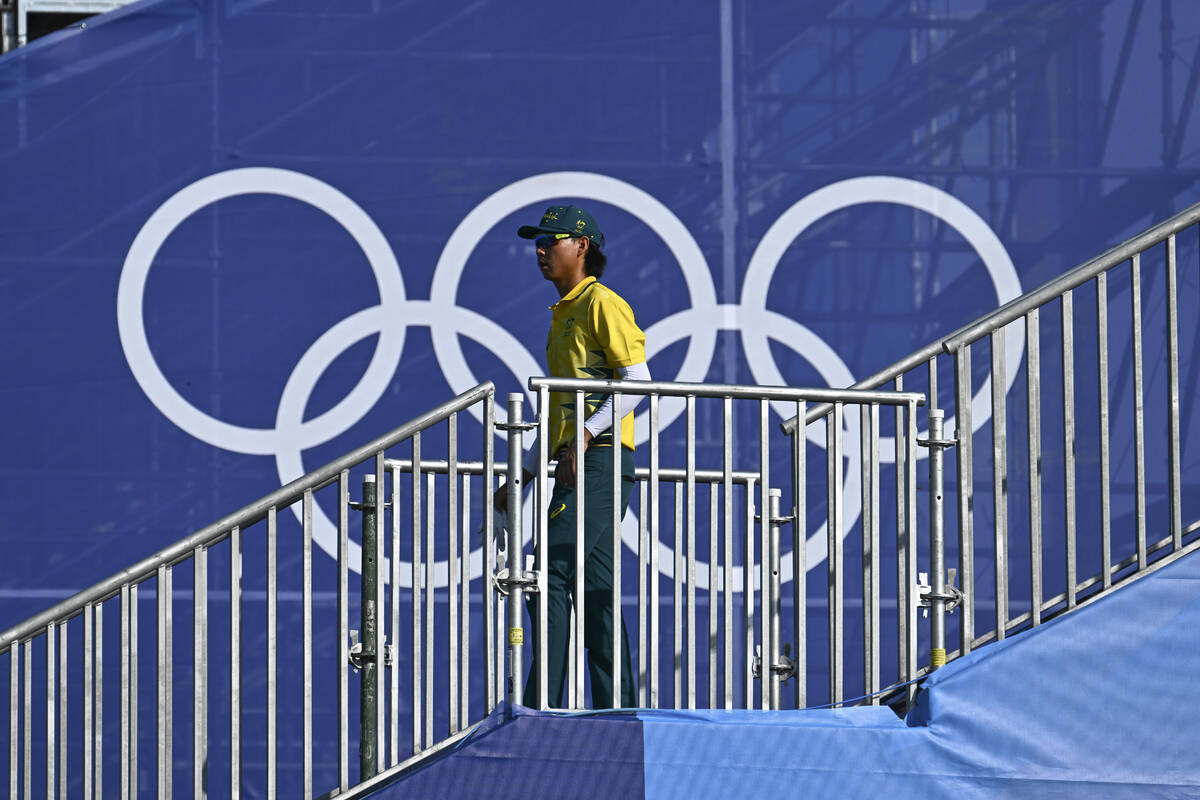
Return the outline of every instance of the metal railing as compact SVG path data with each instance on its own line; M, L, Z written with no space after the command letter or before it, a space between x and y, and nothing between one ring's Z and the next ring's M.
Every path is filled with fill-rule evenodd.
M619 653L623 611L634 606L637 700L644 707L776 708L809 706L814 688L830 703L877 702L950 659L1090 601L1200 547L1200 524L1181 486L1189 404L1180 405L1181 362L1196 372L1198 352L1181 356L1177 236L1200 222L1198 205L845 390L533 378L538 421L522 422L522 395L509 396L507 423L496 423L493 385L477 387L3 633L0 658L7 654L9 797L66 798L69 777L80 783L83 798L139 795L140 728L153 727L158 798L172 797L175 766L190 770L193 797L206 797L218 773L234 799L242 795L247 761L261 762L261 794L357 794L460 739L502 700L519 701L530 661L538 662L537 704L547 707L546 650L524 654L524 598L533 594L536 642L547 642L546 588L547 538L549 486L548 413L552 391L572 399L576 442L582 439L586 394L611 394L614 430L629 396L648 395L646 465L635 470L635 525L612 503L612 652ZM584 572L575 571L567 708L586 707ZM521 498L522 433L538 427L532 553L526 552ZM362 512L360 642L353 642L351 511ZM459 415L467 410L482 423L479 461L460 460ZM492 492L508 476L510 529L505 540L493 535ZM336 568L313 563L312 546L329 506ZM1161 326L1146 344L1145 289L1160 276ZM1094 294L1094 337L1081 343L1075 297ZM1128 312L1110 323L1110 279L1123 281L1128 266ZM660 420L667 403L679 403L684 433L665 444ZM280 588L280 537L288 560L301 562L299 587ZM955 372L948 404L939 403L938 360L950 358ZM261 688L263 715L251 735L244 701ZM1094 362L1094 402L1077 393L1077 373ZM991 448L975 448L976 419L991 414ZM350 469L365 463L362 503L350 501ZM735 414L748 410L755 436L735 442ZM508 465L494 463L495 431L508 431ZM1019 370L1025 379L1025 401L1010 408L1006 399ZM928 457L928 503L918 503L919 458ZM265 661L261 687L245 685L249 659ZM988 340L990 369L974 374L971 355ZM192 758L176 758L175 737L181 727L189 735ZM358 781L351 781L352 721L358 722ZM1058 320L1058 347L1043 347L1043 323ZM1028 518L1028 537L1009 536L1013 511ZM147 599L156 603L152 638L138 609ZM616 658L612 694L603 704L619 705L622 666ZM297 744L281 763L281 721ZM1189 294L1181 317L1196 326L1200 308ZM292 539L278 513L288 508L300 521ZM918 607L932 611L927 638L918 634ZM1095 548L1081 548L1081 528L1097 529ZM105 661L115 655L120 681L105 680ZM927 432L918 432L917 408L928 399ZM770 419L772 409L789 417L780 438ZM613 459L613 496L621 495L620 459ZM1147 425L1147 392L1163 401ZM1126 483L1113 454L1128 449ZM583 508L576 517L576 560L582 543ZM177 681L189 683L190 703L175 696ZM1042 446L1048 434L1061 442L1061 456ZM813 447L824 448L822 468L811 469ZM1061 486L1061 508L1043 501ZM279 602L300 606L281 618ZM702 427L701 410L720 422ZM182 619L192 636L176 636Z
M504 656L505 626L510 592L504 584L508 576L507 541L493 534L490 527L481 522L479 529L485 572L494 576L493 591L485 594L482 619L487 651L484 679L489 706L493 708L505 699L503 677L507 670ZM647 516L641 515L638 524L638 574L648 576L639 585L637 605L639 641L638 648L639 706L647 706L646 676L650 649L646 644L650 617L657 617L657 611L651 612L646 597L656 592L660 547L654 551L649 547ZM731 614L733 584L724 582L715 557L717 515L710 513L713 535L710 539L709 577L707 582L710 633L716 631L717 592L724 592L727 611ZM455 465L460 481L461 510L464 530L473 524L470 512L471 482L484 474L484 464L477 461L460 461ZM675 488L673 515L680 518L684 513L683 488L688 477L683 469L661 468L658 473L658 484ZM699 486L707 486L710 507L718 503L725 478L724 472L715 470L696 470L692 477ZM734 493L743 499L751 496L760 477L758 472L734 470L729 475ZM450 653L449 672L459 677L464 693L469 676L466 651L460 654ZM641 509L648 506L650 469L638 466L634 472ZM450 465L444 460L430 460L420 463L426 481L449 472ZM450 612L452 627L464 631L463 641L471 625L465 602ZM411 459L389 459L384 463L394 476L412 474L413 468ZM728 658L724 664L724 697L733 698L733 663ZM507 464L495 463L492 473L496 479L506 479L508 472ZM738 516L750 530L754 524L752 504L744 506L752 516ZM716 650L714 646L709 652L710 674L716 674ZM710 707L717 707L717 683L710 685ZM725 553L729 555L733 539L731 530L726 528ZM526 571L533 572L533 555L525 554L523 564ZM469 580L466 574L467 564L465 560L460 563L463 572L459 588ZM426 716L413 724L430 725ZM547 466L552 471L558 463L552 459ZM726 629L732 629L731 619L726 620ZM414 697L414 708L422 708ZM521 553L529 542L523 540ZM494 483L485 489L494 489Z
M880 589L881 583L879 478L880 406L895 406L895 461L910 478L896 483L895 530L887 537L895 560L898 654L888 668L894 683L907 682L915 669L915 624L911 601L915 579L915 412L925 398L915 393L546 378L533 378L529 387L538 393L539 448L536 481L536 562L549 563L547 536L549 487L548 414L551 392L572 397L576 413L575 442L583 440L584 396L596 392L613 396L613 425L622 418L623 397L649 396L648 467L640 470L639 533L633 555L637 560L638 702L650 707L780 708L782 682L795 677L792 705L803 708L807 702L809 617L819 612L807 603L807 500L810 480L821 477L826 481L826 537L829 556L827 628L831 701L842 702L843 634L845 587L842 577L844 438L845 407L860 407L863 423L857 445L876 456L861 460L863 495L869 521L864 528L862 656L866 694L880 691ZM781 480L772 479L772 444L778 433L768 421L772 402L802 414L810 403L827 403L825 469L809 474L806 439L795 435L774 445L774 453L791 461ZM575 570L567 708L584 708L585 591L583 570ZM683 468L661 467L660 400L682 397L685 414ZM720 455L717 464L697 463L697 403L708 401L720 406ZM734 403L752 406L759 430L753 442L736 444L740 453L757 451L753 471L735 470ZM613 559L613 653L620 653L623 560ZM659 565L660 542L665 538L663 484L673 489L671 570ZM547 589L545 569L536 574L536 642L547 641ZM548 706L547 652L536 651L539 706ZM615 501L612 510L613 553L621 554L622 514ZM576 512L576 564L583 559L584 508ZM612 705L620 704L620 659L614 659ZM613 459L613 498L619 497L620 459ZM790 578L784 575L781 548L791 543ZM659 619L663 605L673 622L668 640ZM696 487L709 484L707 518ZM696 566L705 555L709 559L706 587ZM780 644L784 630L791 634L794 659ZM583 469L576 470L576 504L583 493ZM787 609L781 586L789 579L794 589ZM659 589L663 579L670 583L670 595ZM783 525L791 525L791 536L781 536ZM734 486L744 486L742 497L735 497ZM662 688L663 679L670 681L670 696ZM793 512L782 516L781 502Z
M467 553L468 516L458 529L455 512L461 510L455 481L459 414L470 410L482 418L482 473L492 470L494 387L486 382L1 634L0 655L8 654L9 680L8 797L66 798L69 778L81 785L83 800L115 795L125 800L139 796L140 726L155 728L156 797L172 797L175 766L191 767L191 797L294 794L307 798L340 793L385 770L393 771L456 740L493 708L492 690L470 692L465 654L470 635L465 616L454 616L472 601L468 573L447 583L451 615L463 625L436 638L434 594L438 588L432 562L446 550ZM364 513L361 615L364 641L351 647L351 509ZM431 447L438 429L445 428L445 464L450 477L444 518L422 463L422 442ZM336 570L313 564L314 518L324 516L323 505L336 508ZM432 658L435 646L458 652L462 670L435 699ZM392 469L390 503L386 497L387 451L408 444L412 490L405 495ZM141 650L139 594L155 600L153 661ZM411 617L411 697L400 693L401 619ZM350 469L366 465L363 503L351 503ZM111 710L113 687L105 662L115 651L119 661L119 706ZM280 587L280 559L290 566L300 561L301 581L286 589ZM251 690L265 717L249 736L246 703ZM191 605L191 637L177 637L177 606ZM175 734L180 725L190 729L191 758L177 756ZM352 708L351 666L361 671L358 715ZM254 760L263 784L246 785L242 765ZM106 738L105 713L119 715L119 739ZM249 688L243 680L249 660L266 661ZM147 670L156 691L153 704L140 703ZM281 620L279 599L294 603L298 594L300 609ZM287 509L299 516L299 530L283 532ZM401 516L414 528L410 546L400 538ZM413 716L411 739L400 732L400 716ZM190 649L190 669L174 660L177 649ZM228 757L227 789L214 786ZM450 729L434 731L434 705ZM390 620L390 643L372 636ZM350 754L357 739L360 768L352 772ZM226 567L224 580L208 568L214 559ZM68 660L68 641L82 643L77 656ZM186 699L174 691L180 680L191 685ZM393 667L386 692L379 685L388 665ZM213 612L215 603L228 607L226 621ZM281 719L288 747L281 765ZM266 607L249 614L250 595ZM115 792L109 770L120 771ZM110 627L114 611L120 616L117 631ZM213 673L221 673L222 687L212 684ZM68 746L81 728L82 742ZM251 562L263 572L242 571ZM336 600L336 618L327 612Z
M1116 586L1198 548L1200 519L1183 512L1181 414L1192 414L1193 402L1180 406L1180 300L1176 238L1200 224L1200 205L1193 206L853 385L859 389L927 387L931 414L939 408L938 373L940 357L952 360L954 390L945 411L948 436L953 440L956 550L947 554L960 577L963 600L957 625L958 649L945 655L951 659L1108 593ZM974 416L990 415L991 446L977 448ZM1145 287L1157 283L1154 328L1147 327ZM1014 507L1027 518L1025 540L1009 537ZM1008 405L1007 395L1020 371L1025 385L1024 403ZM971 357L987 343L989 366L981 383ZM1080 528L1099 530L1092 550L1080 550ZM1146 370L1147 333L1159 370L1149 377ZM1114 480L1114 454L1127 453L1121 482ZM1197 325L1197 298L1191 295L1184 318ZM1044 445L1048 430L1060 444L1051 460ZM1154 488L1158 502L1148 500L1148 475L1163 475ZM1094 311L1076 309L1075 300L1081 294L1094 302ZM1080 371L1093 381L1091 391L1076 391ZM1060 509L1045 503L1046 485L1062 500ZM1155 389L1159 402L1146 406L1147 385ZM1109 296L1125 295L1125 310L1117 310ZM1059 338L1047 348L1042 337L1047 328ZM809 425L827 409L815 408L806 413ZM1200 352L1185 353L1194 374ZM1112 370L1113 342L1117 342L1118 369ZM1025 349L1024 369L1011 362L1018 355ZM794 431L799 415L783 424ZM1152 433L1147 427L1147 407L1151 410ZM979 619L991 605L991 620ZM1046 408L1046 397L1059 408Z

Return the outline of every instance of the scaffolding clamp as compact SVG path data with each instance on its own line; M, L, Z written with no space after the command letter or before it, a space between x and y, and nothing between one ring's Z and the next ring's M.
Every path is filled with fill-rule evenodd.
M538 589L538 573L534 571L525 571L519 572L514 576L508 568L504 566L493 575L493 584L496 591L505 597L509 597L514 588L519 588L528 593L536 593Z
M365 652L360 637L360 631L353 629L349 631L351 646L348 651L348 659L353 669L357 673L374 659L374 653ZM389 644L384 644L382 649L384 657L384 668L389 668L393 665L394 647Z
M529 431L538 428L538 422L531 422L527 423L519 422L494 422L494 428L498 430L509 431Z
M780 676L781 683L785 683L789 679L797 675L797 662L790 657L791 647L790 643L786 643L782 646L783 652L779 659L771 667L772 672ZM755 652L751 665L753 678L757 679L761 678L762 666L761 645L756 645Z
M955 608L960 605L964 597L963 592L954 585L957 577L957 569L952 567L947 569L945 591L941 593L935 593L929 583L928 573L924 572L918 573L918 583L916 587L918 598L918 606L923 608L923 616L928 617L928 610L934 600L945 600L947 613L952 613Z

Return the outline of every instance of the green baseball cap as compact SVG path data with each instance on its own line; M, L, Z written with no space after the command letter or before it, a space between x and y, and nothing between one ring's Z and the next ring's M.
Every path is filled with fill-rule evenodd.
M600 247L604 247L604 237L592 216L586 210L574 205L551 206L544 213L540 223L536 226L525 225L519 228L518 235L522 238L531 239L548 234L567 234L571 236L586 236Z

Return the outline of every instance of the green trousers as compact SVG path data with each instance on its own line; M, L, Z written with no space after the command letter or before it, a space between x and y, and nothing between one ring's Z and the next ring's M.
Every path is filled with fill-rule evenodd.
M594 708L612 708L613 632L612 589L613 585L612 472L614 447L593 445L584 453L584 640ZM562 707L562 691L567 672L570 631L576 570L576 494L573 486L556 485L549 504L547 594L547 652L548 702L551 707ZM635 684L626 629L621 613L621 707L636 706ZM622 517L627 508L634 480L633 452L620 446L622 477L620 502ZM536 658L525 686L524 705L537 707L538 664ZM537 595L530 595L527 604L534 634L533 653L537 653Z

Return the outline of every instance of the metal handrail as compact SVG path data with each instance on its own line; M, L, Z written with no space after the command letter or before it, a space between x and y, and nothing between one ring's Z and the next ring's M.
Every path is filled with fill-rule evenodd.
M554 392L600 391L639 395L657 395L675 397L696 397L746 399L759 399L775 401L799 401L828 403L873 404L902 406L912 402L923 406L926 397L921 393L861 390L857 389L801 388L777 386L756 386L679 382L647 381L626 381L548 377L534 377L529 380L529 388L535 391L542 388Z
M1200 202L1140 234L1087 261L990 312L927 344L912 353L852 384L849 389L873 389L908 372L941 354L953 354L964 345L977 341L984 336L1020 318L1030 311L1060 297L1066 292L1127 261L1135 254L1163 241L1200 220ZM821 405L806 411L806 421L811 422L828 413L830 405ZM796 417L781 422L782 431L789 434L796 428Z
M122 587L139 583L154 577L161 566L169 566L187 559L197 547L215 544L228 537L232 528L244 528L265 518L269 510L299 501L307 491L315 491L337 480L341 471L362 461L371 454L395 445L420 430L441 421L479 401L494 391L494 383L487 381L426 413L419 416L203 528L125 569L64 600L48 609L0 633L0 654L6 653L13 643L43 632L49 623L66 621L79 614L87 605L103 601L119 594Z
M951 357L953 394L948 404L955 421L947 445L956 446L955 481L959 575L963 599L959 628L960 647L946 657L969 653L973 646L991 636L1002 638L1011 627L1009 580L1018 570L1009 560L1010 460L1027 477L1028 503L1028 601L1032 610L1016 618L1039 626L1048 603L1063 602L1068 612L1087 597L1101 596L1153 566L1149 557L1157 553L1156 563L1175 559L1193 545L1186 538L1197 529L1182 516L1181 413L1191 408L1180 400L1180 322L1181 316L1177 274L1176 235L1200 223L1200 203L1151 227L853 385L871 389L891 380L897 390L905 385L906 374L927 367L931 415L937 407L938 357ZM1131 525L1136 552L1123 560L1114 552L1111 477L1110 384L1109 271L1128 266L1128 296L1125 301L1128 324L1130 415L1132 419L1133 518ZM1045 600L1047 498L1043 498L1043 423L1061 436L1062 524L1064 591L1052 601ZM1103 566L1096 575L1080 580L1078 552L1077 443L1083 434L1097 440L1099 457L1091 475L1099 481L1099 546ZM975 520L989 516L994 557L995 622L992 632L977 636L975 613ZM1144 358L1144 331L1154 331L1155 340L1164 347L1165 391L1158 398L1165 401L1166 443L1156 447L1147 438ZM1095 390L1077 395L1075 290L1086 285L1095 287ZM974 407L987 401L974 393L971 346L990 339L991 446L975 449ZM1166 468L1165 503L1171 553L1149 544L1147 470L1155 462ZM1163 263L1150 262L1163 278L1165 318L1149 327L1144 320L1142 292L1143 255L1163 246ZM1008 428L1008 388L1017 370L1025 374L1025 432L1015 436ZM1043 370L1040 317L1045 311L1058 317L1060 364ZM991 509L976 504L975 464L991 475ZM1024 335L1024 366L1007 365L1005 338ZM829 410L823 406L799 413L783 424L784 431L795 431L801 414L810 422ZM1055 413L1043 408L1043 390L1062 403ZM1081 413L1094 413L1094 428L1085 434L1080 427ZM1128 576L1116 577L1113 562L1136 567ZM1023 331L1008 331L1006 327L1024 322Z
M1133 256L1167 240L1171 236L1200 221L1200 202L1140 234L1120 244L1001 306L997 309L960 328L942 340L942 347L945 353L950 354L1019 319L1031 311L1059 298L1069 291L1080 286L1098 275L1126 262Z
M881 564L877 554L880 540L896 542L898 671L906 681L916 665L915 613L916 551L915 413L926 395L915 392L543 377L528 381L538 397L538 457L535 531L536 563L547 563L549 468L549 393L574 395L575 423L567 438L582 440L585 396L600 393L614 397L611 424L615 430L625 416L620 398L649 395L649 466L634 471L640 490L638 557L638 690L641 705L659 708L660 601L672 609L674 645L662 667L674 677L674 707L697 707L699 688L707 684L709 707L781 708L781 682L796 677L795 706L806 706L807 647L806 574L807 527L806 476L824 474L829 488L826 525L831 568L828 617L831 699L841 702L843 595L841 544L844 531L842 496L843 411L858 405L862 418L864 533L871 556L864 560L864 679L873 692L881 688L879 651ZM805 437L793 435L776 453L789 455L792 468L772 481L768 410L783 401L802 413L806 403L830 402L825 465L810 473L806 468ZM898 459L908 478L897 485L895 528L881 537L879 447L881 406L895 407ZM659 468L659 400L684 398L686 468ZM700 469L696 461L696 402L702 398L723 400L720 469ZM584 708L583 649L585 627L583 570L576 570L571 624L575 644L568 655L568 708ZM757 471L733 471L732 402L749 400L755 408L759 433L746 444L757 447ZM661 543L659 486L675 484L672 592L659 596L657 554ZM792 612L783 613L781 583L781 527L791 525ZM612 653L621 650L621 558L613 560L611 609ZM540 708L550 703L546 650L535 647L534 695ZM547 641L547 592L544 574L538 573L534 642ZM576 562L583 560L583 470L576 470ZM697 596L697 544L702 549L708 548L708 602ZM698 529L698 485L710 484L708 536ZM622 509L612 502L612 553L621 553ZM597 704L621 703L621 665L615 659L611 697L593 698ZM697 641L707 635L708 678L698 672ZM733 484L745 487L744 514L734 515ZM734 620L732 591L736 579L740 582L741 611ZM613 500L621 483L619 460L613 458ZM708 613L708 630L697 632L696 615ZM723 627L718 627L718 583L722 590ZM790 493L790 513L782 512L784 488ZM785 633L796 649L790 656L781 641ZM740 686L734 690L734 669L741 670ZM724 495L724 512L718 515L719 491ZM735 538L742 566L734 561ZM718 653L724 651L723 666L718 673Z
M421 460L419 467L423 473L446 474L449 468L449 461L442 459ZM485 472L483 463L476 461L456 461L455 466L460 475L481 475ZM660 478L673 482L686 481L686 470L682 468L660 468L659 473ZM412 459L385 459L385 468L398 470L402 473L412 472L413 464ZM706 482L715 482L723 479L724 475L723 471L698 469L693 473L696 480ZM731 474L734 480L739 482L758 481L762 478L759 472L734 470ZM649 478L650 470L646 467L635 467L634 478L640 481ZM507 464L495 463L492 469L494 476L503 476L507 474ZM548 466L554 466L558 462L551 460Z
M9 655L9 712L10 794L15 795L20 772L27 788L39 760L44 766L49 795L66 790L68 736L69 620L81 618L84 797L102 788L105 766L111 762L120 774L121 796L138 796L139 719L155 719L158 795L169 797L174 747L175 668L174 571L180 564L192 564L192 786L197 797L207 792L210 753L209 556L220 542L228 542L228 638L225 643L229 697L219 716L228 728L230 797L241 798L245 741L243 727L244 604L243 544L252 536L265 544L266 797L270 800L279 794L279 699L284 689L298 693L303 756L298 765L302 797L314 798L314 575L312 561L317 491L330 487L337 495L336 683L321 695L337 703L337 724L321 736L336 740L338 794L351 788L349 667L361 670L359 714L359 781L402 762L398 670L392 670L389 692L380 692L380 680L398 639L400 598L399 487L393 477L391 503L383 483L385 450L408 442L419 465L422 434L444 424L451 470L458 447L458 414L482 407L484 473L493 465L494 386L487 381L359 447L128 568L0 634L0 653ZM280 681L279 656L278 511L291 508L303 529L299 544L302 574L299 624L292 624L303 652L295 679ZM154 679L158 686L153 715L139 710L139 611L139 586L151 582L157 606ZM414 648L434 649L432 564L436 553L431 539L410 552L414 620L424 617L421 635L414 624ZM105 636L105 601L120 596L119 650L120 666L119 738L104 740L105 714L104 653L112 636ZM351 643L349 581L351 555L348 529L351 508L362 513L361 643ZM413 729L412 752L416 758L435 748L433 685L426 680L423 693L411 707L412 718L425 726ZM490 693L468 709L469 690L464 680L459 697L449 697L450 736L489 713L495 704ZM33 746L32 686L46 681L44 745ZM421 511L420 485L410 499L416 529L434 535L433 485L429 485L429 514ZM374 469L363 477L362 503L350 501L349 470L365 462ZM391 509L391 591L386 591L383 569L387 548L381 528L386 510ZM380 635L380 621L391 618L391 646ZM41 665L32 658L39 639L46 655ZM463 608L469 605L469 581L462 581ZM421 689L421 672L412 671L414 690Z

